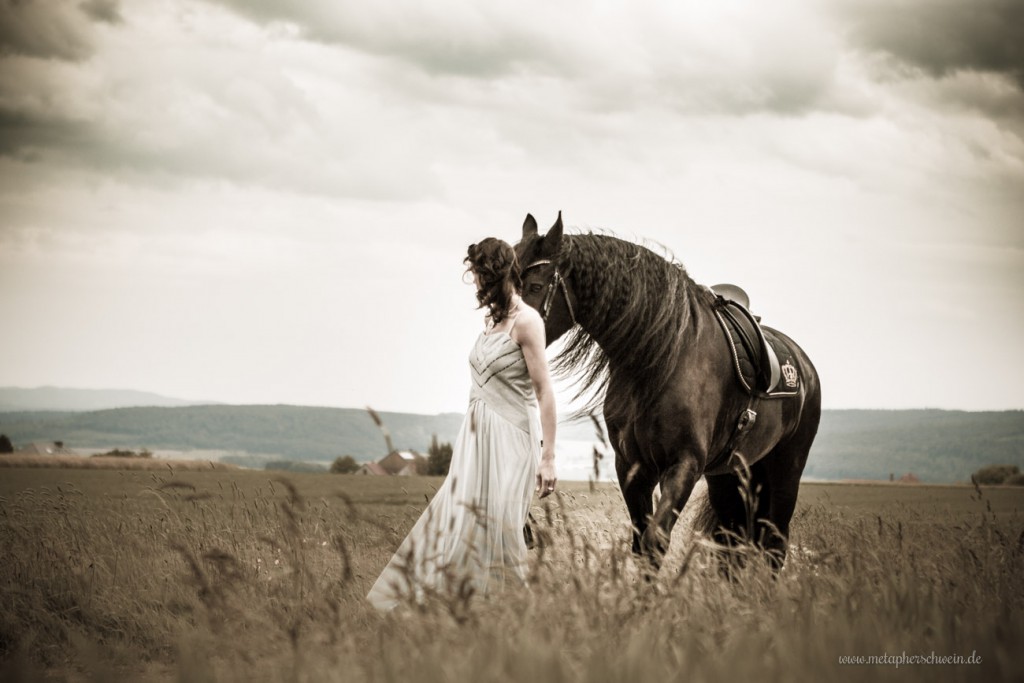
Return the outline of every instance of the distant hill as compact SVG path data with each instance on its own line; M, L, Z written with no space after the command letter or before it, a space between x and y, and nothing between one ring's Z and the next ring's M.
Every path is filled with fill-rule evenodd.
M360 460L377 459L386 453L385 439L365 410L290 406L252 406L208 405L166 408L154 407L128 408L81 413L0 413L0 432L7 434L16 445L36 441L63 440L69 447L146 447L152 449L193 450L205 449L235 451L295 460L331 460L346 453ZM426 451L434 432L443 441L454 441L462 416L457 414L430 416L399 413L379 413L396 448Z
M0 413L0 432L8 435L16 445L37 441L61 440L73 448L146 447L151 449L236 451L244 455L229 461L260 466L268 460L327 461L346 453L363 462L381 457L387 449L382 435L365 410L292 406L249 406L212 405L163 408L129 408L81 413L54 413L36 412ZM974 412L931 410L842 410L826 411L804 476L819 479L886 479L912 473L923 482L964 482L977 468L994 463L1016 464L1024 469L1024 411ZM380 413L396 448L425 451L434 433L443 441L453 441L462 420L461 414L421 415L402 413ZM592 441L594 428L588 423L559 427L561 439Z
M822 479L887 479L891 473L898 479L902 474L913 473L923 482L968 482L971 473L984 465L998 463L1014 464L1024 467L1024 411L974 412L934 410L839 410L824 412L818 434L804 476Z
M168 407L208 404L212 402L192 401L163 396L147 392L130 390L80 389L53 387L26 388L0 387L0 412L29 411L93 411L120 408L145 406Z

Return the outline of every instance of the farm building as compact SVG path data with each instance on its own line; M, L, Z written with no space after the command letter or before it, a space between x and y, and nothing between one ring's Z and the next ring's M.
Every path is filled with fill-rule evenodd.
M26 444L15 450L15 454L20 455L31 455L46 456L50 455L59 456L78 455L80 454L65 446L63 441L55 441L51 442L33 442Z
M376 462L364 464L356 473L362 475L387 475L408 476L426 473L427 458L419 454L411 451L393 451Z

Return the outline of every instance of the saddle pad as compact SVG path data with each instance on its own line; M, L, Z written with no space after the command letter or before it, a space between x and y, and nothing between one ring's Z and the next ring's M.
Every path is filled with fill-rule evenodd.
M719 299L714 312L728 339L738 380L747 392L760 398L783 398L797 395L800 387L800 379L794 353L781 338L769 328L761 327L751 314L736 302Z
M800 374L797 364L795 354L788 344L770 328L762 327L765 337L774 351L779 363L781 374L776 385L770 389L767 395L768 398L793 396L799 393L801 381Z

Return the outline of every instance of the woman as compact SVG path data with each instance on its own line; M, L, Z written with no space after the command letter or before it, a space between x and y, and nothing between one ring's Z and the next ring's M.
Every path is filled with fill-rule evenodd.
M508 582L522 583L526 576L526 546L523 532L534 487L545 497L555 490L554 450L556 422L554 395L545 356L545 329L540 315L522 301L520 272L513 247L499 239L489 238L470 246L465 261L476 285L479 308L487 308L486 324L470 354L471 385L469 409L455 441L449 475L366 597L379 610L389 610L405 599L466 597L475 593L495 592Z

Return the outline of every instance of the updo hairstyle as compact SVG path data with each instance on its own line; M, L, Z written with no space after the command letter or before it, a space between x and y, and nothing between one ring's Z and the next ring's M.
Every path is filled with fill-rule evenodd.
M522 283L520 269L514 249L507 243L497 238L489 237L476 244L471 244L464 262L468 265L467 272L475 273L479 280L476 295L479 304L478 308L488 307L490 320L495 325L499 324L508 317L513 295L522 291Z

